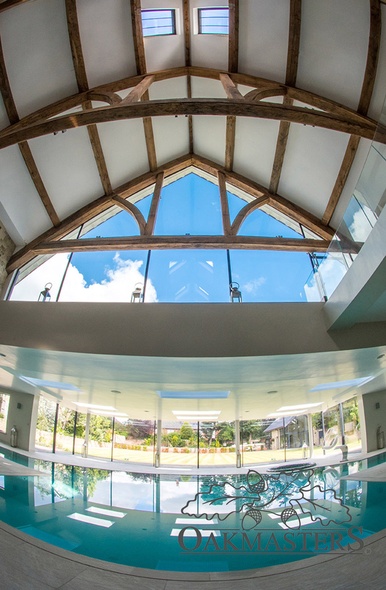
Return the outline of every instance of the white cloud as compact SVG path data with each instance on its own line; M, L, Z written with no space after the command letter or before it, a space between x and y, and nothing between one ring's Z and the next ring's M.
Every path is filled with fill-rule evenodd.
M137 284L144 285L144 276L140 271L143 261L122 260L117 252L114 257L112 268L105 268L105 278L100 282L87 285L85 278L76 267L70 263L60 296L60 301L83 301L106 302L130 302L132 292ZM55 299L68 258L68 254L59 254L49 260L33 272L15 288L12 299L25 300L37 300L39 293L48 281L54 285L51 291L53 301ZM157 301L156 291L152 283L148 280L146 288L146 301L152 302Z
M372 229L369 219L374 226L376 219L373 213L369 207L363 206L363 210L361 209L355 212L353 216L353 221L349 228L349 230L354 240L360 242L365 242Z
M259 277L258 279L254 279L246 283L242 286L242 291L246 292L247 293L255 295L258 291L260 287L266 283L266 278L264 277Z

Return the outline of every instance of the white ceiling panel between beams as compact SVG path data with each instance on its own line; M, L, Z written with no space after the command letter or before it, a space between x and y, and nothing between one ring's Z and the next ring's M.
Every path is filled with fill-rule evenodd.
M278 121L264 120L256 120L238 117L236 123L236 135L234 159L234 170L239 173L265 186L269 186L275 154L277 137L280 123Z
M292 124L289 133L286 152L279 186L278 193L320 218L322 218L340 169L347 145L350 136L323 129L303 126L298 124Z
M370 15L370 2L361 0L322 0L308 0L302 3L302 25L300 41L300 51L297 81L298 86L327 97L355 109L358 104L365 70L369 37Z
M240 4L240 27L239 54L239 71L258 76L269 78L281 82L285 82L288 42L289 20L289 12L290 2L281 0L242 0Z
M126 120L98 125L98 130L112 186L116 187L133 178L148 171L149 169L143 124L142 120Z
M209 79L197 76L193 76L191 82L192 80L192 98L220 98L225 99L226 95L225 91L220 81L220 80Z
M66 132L35 139L30 142L31 151L40 172L42 179L57 213L61 219L66 217L87 203L102 195L103 191L93 153L86 128L78 128Z
M3 220L4 225L7 230L18 246L28 243L38 235L52 226L45 209L32 181L20 152L18 146L13 146L0 151L0 201L7 213L9 220L12 225L8 229L5 217ZM23 240L22 244L18 239L17 232Z
M156 149L158 166L185 154L189 153L189 137L188 118L183 115L178 117L157 117L153 118L153 127ZM172 135L174 141L169 141Z
M83 54L89 86L93 87L136 74L136 69L131 20L130 3L125 0L116 0L108 2L104 0L82 0L77 2L77 10Z
M194 151L196 154L212 160L224 166L226 129L226 117L215 117L195 116L193 119L193 131Z
M37 0L33 2L28 2L0 14L0 32L3 46L3 50L9 81L19 116L22 117L46 105L77 92L77 88L67 30L64 0Z
M171 79L169 79L153 83L149 89L149 95L151 100L157 100L179 98L187 98L187 80L186 76L182 76Z

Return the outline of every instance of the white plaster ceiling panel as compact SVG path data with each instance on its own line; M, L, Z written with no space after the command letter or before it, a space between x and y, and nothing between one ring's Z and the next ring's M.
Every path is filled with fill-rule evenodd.
M191 38L191 57L192 65L225 70L228 70L228 36L218 35L193 35Z
M300 50L297 81L298 86L322 95L353 108L357 108L366 66L367 50L369 38L369 3L362 0L322 0L308 0L302 3L302 24L300 42Z
M176 78L155 82L150 86L149 91L149 95L151 100L173 99L183 98L187 98L187 76L182 76Z
M235 171L265 186L269 186L276 146L277 137L280 123L276 121L260 119L258 120L247 118L238 117L236 124L236 136L234 158L234 167Z
M155 117L152 119L153 125L153 130L156 148L157 162L159 166L169 161L185 154L189 152L189 137L188 118L184 116L176 117ZM173 137L173 141L170 141L170 137Z
M226 124L226 117L221 117L195 116L193 119L193 136L194 152L199 155L210 159L220 164L224 164L225 152Z
M6 210L10 221L16 230L20 235L24 243L28 243L38 235L52 226L45 209L32 181L20 152L18 146L11 146L0 151L0 202ZM11 227L9 233L13 238L15 233ZM7 230L6 219L3 219L4 224ZM23 245L19 243L16 245Z
M358 393L364 393L385 386L385 368L377 358L384 350L380 348L346 351L259 357L211 358L178 358L152 357L150 363L148 357L135 357L73 353L21 348L1 345L1 352L7 356L0 361L0 386L7 387L10 375L14 376L13 384L21 391L37 393L42 390L54 400L63 399L65 405L78 409L73 403L89 403L112 406L118 411L128 412L131 417L144 419L157 416L147 414L146 410L159 411L158 418L172 419L171 411L180 409L189 410L215 409L216 404L221 411L221 420L235 420L235 399L237 399L242 418L247 419L249 414L241 414L249 409L250 418L261 417L278 410L282 405L325 402L320 410L336 404L336 396L347 399ZM215 400L159 399L158 390L191 391L210 390L231 391L228 399ZM379 374L378 378L361 387L349 386L343 390L334 388L320 392L310 390L314 387L324 383L349 380ZM27 377L64 384L65 388L30 385L19 377ZM271 390L276 390L277 394L267 394ZM122 392L117 395L114 390Z
M191 81L192 98L218 98L227 99L226 94L224 88L219 80L209 79L196 76L192 76Z
M104 155L112 186L116 187L148 171L149 169L143 123L142 120L136 119L108 123L98 124L98 130Z
M166 6L164 1L156 0L142 0L141 5L142 10L151 9L175 9L176 35L154 36L144 37L145 56L147 71L151 72L185 65L185 46L183 20L182 0L168 0Z
M87 128L79 128L55 135L49 135L35 139L29 142L33 156L40 172L43 182L55 209L60 219L66 218L70 214L91 201L102 195L103 191L88 134Z
M334 131L295 124L291 124L278 192L285 197L321 218L327 205L343 160L349 136Z
M125 0L108 1L104 0L77 0L77 9L83 55L85 63L88 82L90 88L129 76L136 75L136 69L134 49L132 34L130 3Z
M183 35L178 35L148 37L144 39L146 64L147 71L150 72L176 67L181 67L185 65L185 48Z
M240 23L239 48L239 71L247 74L263 77L281 82L285 81L288 45L289 15L290 3L282 0L243 0L240 4L240 14L239 19Z
M379 119L385 102L386 74L386 28L383 24L382 30L381 39L377 69L377 73L375 77L375 81L373 93L368 112L369 116L377 120ZM386 5L381 5L382 15L382 23L385 23L386 15ZM384 110L384 123L385 121L386 110Z
M67 28L64 0L37 0L33 2L28 2L0 14L0 32L2 40L4 57L13 97L20 117L67 96L77 92L77 87L72 60Z
M198 34L198 8L213 7L222 7L227 6L228 2L223 0L190 0L190 7L191 33L190 41L191 53L191 61L193 66L201 66L227 70L228 68L228 35Z

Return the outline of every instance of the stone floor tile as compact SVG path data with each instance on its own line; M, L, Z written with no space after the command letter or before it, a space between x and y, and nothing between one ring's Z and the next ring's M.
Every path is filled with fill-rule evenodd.
M155 578L147 578L106 571L95 568L88 567L62 586L60 590L164 590L167 582L164 580L158 580Z

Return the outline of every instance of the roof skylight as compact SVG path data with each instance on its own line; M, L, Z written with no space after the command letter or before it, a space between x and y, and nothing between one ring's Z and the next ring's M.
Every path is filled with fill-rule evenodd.
M163 9L159 10L141 10L143 35L144 37L155 36L174 35L176 34L175 15L175 11L170 9Z
M229 8L210 8L202 8L198 9L198 30L199 34L220 34L224 35L229 33Z

